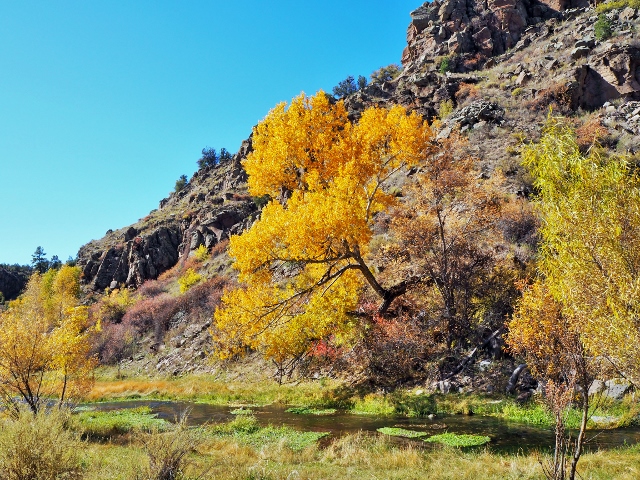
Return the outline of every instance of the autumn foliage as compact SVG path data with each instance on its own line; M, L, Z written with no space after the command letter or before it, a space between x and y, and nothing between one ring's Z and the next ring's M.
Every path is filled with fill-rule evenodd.
M0 315L0 392L5 403L18 410L17 396L25 402L35 414L45 399L56 398L61 403L70 398L76 398L90 388L92 381L90 374L96 360L90 356L91 338L100 325L89 325L87 307L78 305L80 270L76 267L64 266L57 270L52 269L43 274L35 273L31 278L23 295L17 300L11 302L8 309Z
M303 354L313 341L348 330L361 291L365 282L377 293L383 310L400 293L379 284L366 262L374 215L396 204L397 198L384 190L392 175L402 169L418 164L432 149L432 132L426 122L398 106L390 109L368 108L356 124L349 122L343 102L332 103L322 91L312 97L297 96L288 107L283 103L274 108L254 130L253 143L254 151L245 161L250 193L255 196L269 195L272 200L264 207L260 219L244 234L232 238L229 250L243 286L224 295L224 307L216 312L216 336L222 356L238 353L248 346L260 351L277 362Z

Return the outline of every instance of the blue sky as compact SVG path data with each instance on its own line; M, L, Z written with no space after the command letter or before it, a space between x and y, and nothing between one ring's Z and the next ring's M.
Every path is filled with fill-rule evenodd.
M400 62L410 11L421 5L420 1L242 1L26 1L0 3L0 263L29 263L36 247L41 244L49 256L56 254L63 260L76 255L79 247L92 239L102 237L107 230L127 226L148 214L171 190L180 174L192 175L204 146L235 152L250 130L278 101L289 100L302 91L311 94L322 88L327 91L349 75L367 75L381 66Z

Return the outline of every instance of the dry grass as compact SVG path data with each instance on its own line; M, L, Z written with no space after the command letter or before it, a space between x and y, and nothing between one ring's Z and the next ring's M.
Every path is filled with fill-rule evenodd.
M275 403L291 405L318 405L326 403L328 394L340 385L337 381L303 381L279 385L261 367L260 361L253 359L246 359L237 362L232 369L226 370L221 366L218 374L193 374L181 377L159 378L146 378L142 377L118 379L115 369L104 369L98 372L94 387L85 398L86 401L122 400L142 397L189 400L221 405L238 404L268 404Z
M296 453L283 444L255 447L244 445L230 437L203 439L189 458L191 466L186 472L187 477L208 470L203 479L304 479L317 480L330 478L334 480L371 479L429 479L433 480L456 479L544 479L537 455L498 455L485 450L474 453L466 453L456 449L440 448L430 451L395 443L380 436L357 434L336 439L325 448L315 445ZM90 445L91 462L87 479L134 479L135 465L144 461L144 455L135 443L127 447ZM583 455L579 467L581 478L596 480L614 478L623 480L639 478L640 453L636 448Z

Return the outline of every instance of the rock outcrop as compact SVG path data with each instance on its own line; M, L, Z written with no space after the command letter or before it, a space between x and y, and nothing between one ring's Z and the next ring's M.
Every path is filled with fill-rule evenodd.
M460 56L460 61L456 68L461 71L479 68L488 58L505 53L509 49L516 46L528 26L533 25L557 15L558 10L564 10L571 1L556 0L547 4L533 0L490 0L482 2L474 0L435 0L431 3L427 2L411 13L412 20L407 31L407 45L402 56L402 62L407 70L417 70L428 58ZM573 3L586 3L581 0Z
M103 239L91 242L81 248L78 254L78 264L82 269L84 282L94 290L102 290L122 285L138 288L145 280L156 278L201 245L210 248L233 234L239 233L254 221L259 208L246 191L246 176L240 162L251 150L251 139L244 141L239 152L229 161L197 171L182 190L171 194L160 202L160 208L135 224L115 232L109 231Z
M17 266L13 267L9 266L0 266L0 290L5 300L10 300L14 299L22 292L28 281L31 271L28 267L23 267Z

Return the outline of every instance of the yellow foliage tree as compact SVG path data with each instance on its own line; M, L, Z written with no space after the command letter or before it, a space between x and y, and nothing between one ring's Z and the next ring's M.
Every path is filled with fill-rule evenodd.
M18 300L11 302L8 309L0 315L0 392L6 405L17 409L16 395L22 399L35 414L45 399L57 398L60 403L71 397L76 397L91 387L90 372L96 362L90 355L90 336L99 326L89 327L87 307L78 305L80 269L76 267L64 266L58 270L50 270L44 274L35 273L31 278L24 293Z
M549 118L540 142L523 149L524 163L533 174L538 192L535 204L542 221L540 231L541 241L538 266L539 278L525 293L510 324L508 343L515 352L525 356L534 373L547 382L547 401L554 412L556 420L556 446L554 458L547 476L554 479L575 478L577 465L581 452L589 410L588 390L597 367L605 358L621 374L637 382L640 378L640 352L637 347L640 340L640 188L640 174L628 158L606 155L596 147L586 155L581 154L573 131L557 119ZM563 420L567 408L575 401L575 385L581 386L581 395L577 395L582 411L581 427L572 449L572 459L567 471L565 455L568 449Z
M637 166L624 157L606 156L596 147L586 156L581 154L572 131L557 121L551 120L540 143L524 150L524 160L534 176L539 195L536 205L542 219L539 269L551 294L562 306L562 311L578 328L582 341L591 354L607 358L619 372L632 379L637 385L640 380L640 321L640 177Z
M242 287L226 293L223 299L224 306L215 313L217 330L215 334L222 356L241 352L247 347L259 350L279 364L306 352L311 342L333 334L338 335L349 327L359 294L365 282L380 296L382 311L407 288L402 284L386 287L380 284L366 262L373 216L395 204L396 198L383 189L395 172L424 160L432 148L432 133L427 123L415 114L408 115L402 107L366 109L357 123L350 123L343 102L333 103L322 91L312 97L299 96L288 105L280 104L254 129L253 152L243 164L248 174L249 192L255 196L267 195L272 199L264 208L258 221L245 234L231 238L229 250L239 274Z

